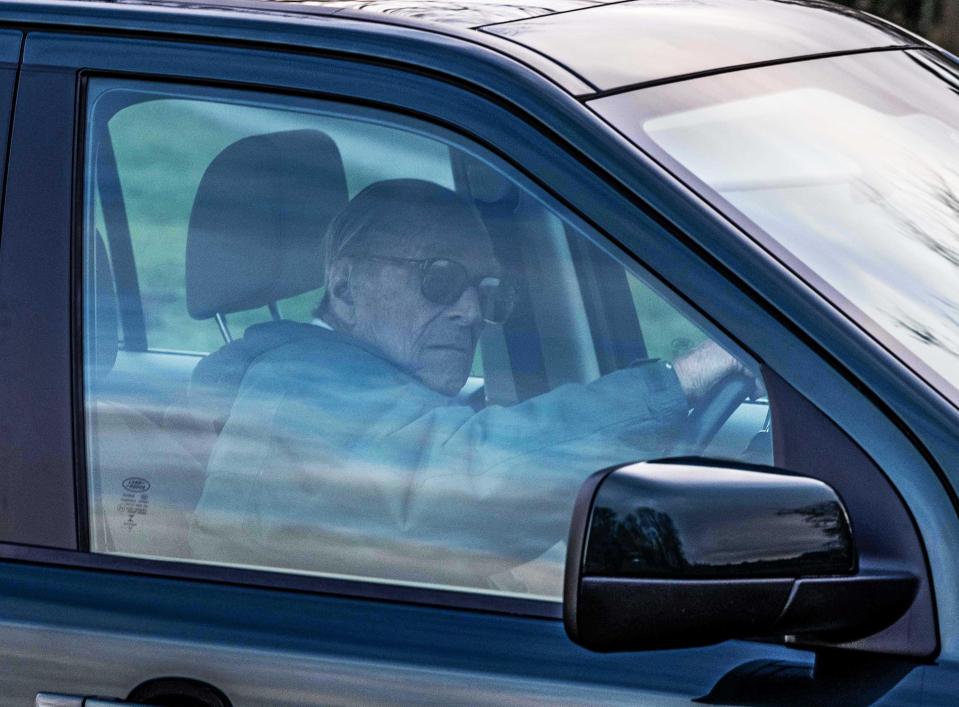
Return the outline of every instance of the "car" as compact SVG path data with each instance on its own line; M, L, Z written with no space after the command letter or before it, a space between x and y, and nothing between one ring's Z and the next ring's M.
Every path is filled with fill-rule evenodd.
M959 699L959 172L958 59L883 20L820 0L549 0L529 6L484 0L0 0L0 400L0 703L50 705L551 704L955 704ZM373 272L384 292L406 281L445 318L454 305L480 338L433 354L463 369L451 395L330 315L331 298L346 305ZM359 251L342 236L362 199L373 199L389 228L454 235L440 201L477 228L468 247L487 248L498 269L479 272L441 238L432 256ZM398 388L363 387L376 365ZM721 360L726 368L697 386L692 373ZM332 284L336 262L352 263L342 291ZM402 425L389 416L419 404Z

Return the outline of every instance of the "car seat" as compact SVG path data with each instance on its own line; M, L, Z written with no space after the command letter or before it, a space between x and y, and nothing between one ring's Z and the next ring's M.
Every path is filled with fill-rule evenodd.
M348 202L347 180L339 150L331 138L320 130L302 129L251 136L229 145L212 161L201 179L190 217L186 257L186 287L188 312L195 319L216 319L226 344L200 361L193 373L184 418L175 422L178 429L192 426L194 433L183 435L192 453L205 467L216 439L228 417L245 372L259 355L296 337L315 333L308 325L282 320L277 302L321 287L324 281L323 240L330 221ZM241 338L234 340L226 318L230 313L267 307L274 320L251 326Z

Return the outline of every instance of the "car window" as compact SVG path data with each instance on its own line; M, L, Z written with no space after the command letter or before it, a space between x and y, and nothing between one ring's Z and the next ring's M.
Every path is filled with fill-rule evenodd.
M632 273L627 272L626 277L643 330L645 344L649 356L666 360L672 360L701 344L708 338L705 332L688 318L683 316L661 296Z
M263 93L96 78L88 82L84 225L84 369L92 551L559 600L566 538L575 494L587 475L614 464L689 453L772 463L769 412L755 362L711 328L665 286L558 205L532 182L478 145L435 125L369 108ZM146 346L129 344L137 325L144 329Z

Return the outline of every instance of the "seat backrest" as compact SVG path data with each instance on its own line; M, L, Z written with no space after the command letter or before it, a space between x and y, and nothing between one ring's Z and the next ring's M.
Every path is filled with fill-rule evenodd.
M194 371L190 391L191 405L198 411L204 411L206 422L215 434L219 434L228 417L243 378L251 364L261 355L286 343L318 334L317 326L284 320L259 323L248 328L243 337L227 344L200 361Z
M247 137L228 146L209 164L197 191L189 224L186 265L187 306L191 317L201 319L264 307L324 285L324 236L331 220L346 206L349 197L343 164L336 144L322 131L303 129ZM227 343L198 364L192 377L186 417L191 418L197 432L189 437L190 451L205 466L215 440L227 418L247 368L257 356L299 334L303 325L277 320L253 326L244 337Z

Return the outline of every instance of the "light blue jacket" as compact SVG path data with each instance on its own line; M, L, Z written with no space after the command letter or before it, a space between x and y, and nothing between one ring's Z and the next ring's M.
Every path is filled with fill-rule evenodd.
M566 537L576 491L587 475L611 465L665 454L687 412L687 404L674 373L665 363L651 362L611 373L587 385L566 385L511 407L490 406L478 412L432 390L392 364L336 333L314 326L310 334L262 354L246 371L230 416L215 447L190 536L195 558L240 564L289 568L369 578L487 587L491 577L531 560Z

